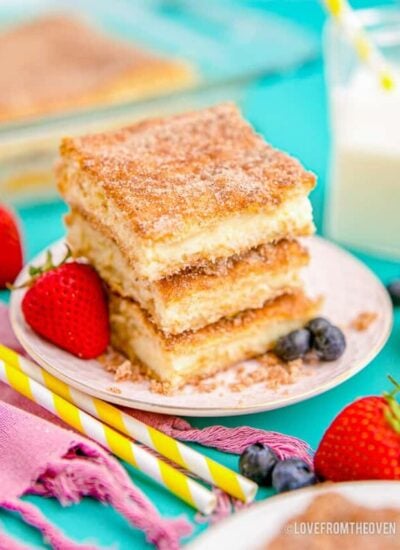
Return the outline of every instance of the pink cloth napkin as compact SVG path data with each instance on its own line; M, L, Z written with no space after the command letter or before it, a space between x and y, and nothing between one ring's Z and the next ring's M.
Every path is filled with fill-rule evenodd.
M90 496L112 505L136 527L143 530L148 540L162 550L179 548L181 537L190 532L190 526L184 519L170 520L162 518L154 507L134 485L118 462L96 443L77 434L53 415L0 382L0 506L19 512L25 521L37 527L50 542L53 548L70 549L83 547L67 540L33 506L17 499L23 494L31 493L55 497L64 504L78 502L82 496ZM212 426L201 429L193 428L185 419L130 409L123 409L129 414L181 441L194 442L230 453L240 454L249 445L258 442L271 446L280 458L297 457L311 462L311 450L305 441L279 433L256 429L248 426L229 428L222 426ZM0 343L24 353L15 337L9 324L7 307L0 303ZM218 501L217 513L210 520L217 521L242 505L217 489ZM0 533L0 550L24 547L11 541Z
M84 496L92 497L112 506L124 516L131 524L144 532L148 541L163 550L178 549L181 537L190 533L192 527L185 519L171 520L162 518L151 503L132 482L119 463L96 443L63 426L62 422L36 404L20 395L4 384L0 382L0 507L20 514L23 520L37 528L53 548L62 550L93 549L94 545L82 545L69 540L45 518L41 512L30 503L20 500L20 496L27 493L57 498L63 505L77 502ZM0 342L22 353L9 325L7 311L4 305L0 304ZM0 531L0 550L28 548Z

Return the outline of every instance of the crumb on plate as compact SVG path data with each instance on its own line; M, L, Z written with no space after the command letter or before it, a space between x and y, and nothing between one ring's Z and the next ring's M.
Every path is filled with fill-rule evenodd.
M133 366L131 362L127 359L121 363L117 368L115 372L114 377L115 381L122 381L131 380L132 374L132 368Z
M267 389L277 389L282 385L294 384L304 371L304 362L300 359L286 363L281 360L272 352L268 352L254 359L252 366L244 363L232 367L234 375L231 382L225 384L225 380L218 378L218 373L207 378L195 377L188 383L199 393L211 393L220 388L227 388L234 393L238 393L256 384L264 384ZM142 365L139 361L133 363L111 347L98 359L107 372L113 373L115 382L127 381L147 383L150 391L160 394L169 395L173 393L171 387L166 383L148 377ZM121 393L119 389L113 386L108 389L114 393ZM175 393L179 393L178 389Z
M303 361L300 359L286 363L282 361L272 352L269 352L256 359L256 367L252 370L237 370L235 380L229 385L229 389L233 392L240 392L252 385L262 383L269 389L276 389L282 385L294 384L297 380L303 369Z
M360 313L351 321L350 326L353 330L360 332L367 330L373 322L377 319L378 315L376 312L365 311Z
M108 390L109 391L115 394L120 394L122 393L120 389L119 388L114 386L111 386L107 388Z

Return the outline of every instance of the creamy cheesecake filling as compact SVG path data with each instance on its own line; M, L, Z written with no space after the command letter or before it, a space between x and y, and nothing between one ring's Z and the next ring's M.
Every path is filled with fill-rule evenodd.
M168 380L176 375L180 377L186 377L198 374L199 369L207 373L212 370L221 368L221 362L228 366L239 360L259 355L270 349L279 337L302 326L300 319L290 321L279 321L272 325L269 323L241 337L236 337L234 341L222 344L216 342L208 346L196 349L186 354L182 353L165 352L161 347L156 345L151 335L146 333L136 334L131 340L125 340L119 336L118 321L114 322L113 341L117 348L120 342L123 351L133 358L137 357L155 373L156 377L162 380ZM206 363L210 363L210 369L207 369Z
M237 318L238 322L224 320L209 326L202 330L168 338L162 335L149 320L137 304L116 295L110 295L110 316L113 345L134 361L136 357L149 369L153 376L176 387L194 376L205 376L223 369L239 361L264 353L273 346L277 338L303 325L317 313L319 304L308 299L299 292L298 295L281 297L258 311L249 315L245 313Z
M60 190L70 205L108 228L114 239L132 264L135 264L138 276L154 281L178 272L187 267L206 261L215 261L219 258L225 258L240 253L264 243L269 243L285 238L292 238L312 234L314 230L311 204L307 196L299 195L282 203L271 212L250 212L233 214L220 221L212 223L200 231L197 229L185 234L178 230L176 235L181 237L172 236L159 241L140 238L132 229L124 214L111 200L107 200L99 185L85 174L80 172L78 167L72 163L63 167L59 180Z
M236 254L265 243L312 233L314 229L312 218L312 208L308 197L301 196L284 203L275 210L273 214L257 213L236 214L181 241L156 243L152 246L142 248L147 264L144 268L148 277L152 280L160 270L166 274L177 270L176 266L184 266L205 258L211 261Z
M263 307L264 303L281 295L292 292L302 287L303 283L298 271L283 273L274 274L268 277L264 274L257 274L239 281L231 287L222 285L219 289L215 288L211 291L198 292L179 301L166 304L156 297L155 304L158 319L163 321L157 323L163 331L175 334L188 330L197 330L224 317L230 317L243 310Z
M68 234L67 239L75 256L83 256L88 259L111 289L122 296L136 300L149 314L163 332L177 334L190 329L195 330L245 309L261 307L266 301L299 288L303 285L298 271L308 263L308 253L298 243L291 241L282 241L273 246L250 250L246 254L215 264L209 264L201 269L192 271L154 282L139 278L135 269L128 261L114 241L95 228L76 211L67 216Z

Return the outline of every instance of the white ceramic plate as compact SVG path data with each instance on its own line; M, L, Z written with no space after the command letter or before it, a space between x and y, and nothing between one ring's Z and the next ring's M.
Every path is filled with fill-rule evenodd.
M356 503L372 508L389 507L400 508L400 482L382 481L369 481L367 482L353 482L334 484L327 486L325 484L287 493L270 498L232 516L215 527L208 530L191 544L187 546L187 550L219 550L227 548L231 550L260 550L266 547L279 532L286 521L304 511L314 497L325 492L333 492L341 494ZM400 530L400 525L396 525L397 530Z
M40 365L58 378L87 393L111 402L134 408L162 413L195 416L228 416L277 409L310 398L338 385L357 373L369 363L380 351L389 336L392 324L392 305L385 289L369 269L349 254L327 241L317 237L306 240L312 256L311 264L305 271L304 276L308 292L313 295L324 295L325 299L323 314L342 327L346 327L357 314L368 311L377 313L378 317L366 331L361 332L345 329L347 340L347 349L339 361L307 367L307 375L298 379L295 383L268 390L264 384L257 384L235 393L229 389L229 380L234 381L234 369L226 371L216 379L221 381L212 393L202 393L194 387L188 386L179 393L168 396L151 392L146 382L115 382L112 374L105 371L97 360L81 360L47 342L33 332L25 322L20 308L24 290L13 292L11 303L11 322L21 344ZM51 247L55 257L61 257L66 250L61 241ZM17 279L17 284L27 279L27 267ZM43 259L44 253L32 262L38 265ZM115 393L116 386L119 393Z

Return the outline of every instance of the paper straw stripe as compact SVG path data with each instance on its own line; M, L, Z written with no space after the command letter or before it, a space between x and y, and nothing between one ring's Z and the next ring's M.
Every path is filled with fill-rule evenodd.
M358 55L362 61L368 61L368 59L370 59L372 52L371 47L367 39L363 35L359 35L355 37L355 45Z
M122 415L126 429L126 433L132 437L134 437L139 441L144 444L148 447L156 450L150 434L150 427L143 423L139 421L135 422L135 428L133 431L130 427L129 419L131 418L123 414Z
M392 90L395 86L395 72L376 46L369 39L364 30L360 19L347 0L324 0L327 9L340 26L343 32L352 44L360 60L368 65L375 74L378 79L381 86L386 90Z
M238 476L226 468L213 461L209 461L208 466L209 466L211 475L213 479L219 479L221 487L230 487L232 494L237 498L241 500L246 500L246 497L238 479Z
M20 356L13 350L0 344L0 358L10 365L16 368L19 368L20 358Z
M248 480L239 475L235 472L216 462L201 455L196 456L191 453L186 453L187 447L181 446L179 442L175 442L175 449L171 446L167 436L149 427L156 449L165 456L167 456L190 471L194 471L204 479L208 480L235 497L245 502L251 500L249 493ZM243 479L244 487L240 484ZM255 490L252 496L255 497Z
M81 417L81 423L85 434L92 433L91 437L105 448L109 448L107 438L106 440L105 430L100 422L96 423L92 423L90 415L86 415Z
M181 444L180 448L183 461L183 464L187 465L187 468L197 473L196 474L200 477L205 480L213 480L208 463L207 457L203 457L200 453L193 453L191 448ZM219 479L210 482L218 486L219 486Z
M165 457L167 453L169 459L182 466L187 466L180 452L178 443L161 432L150 427L148 427L147 430L153 444L152 447Z
M382 71L380 75L380 80L382 87L386 90L392 90L395 86L395 82L391 74L385 71Z
M111 406L107 403L96 398L92 399L97 414L100 419L107 423L109 423L115 428L123 433L129 435L126 428L121 412L115 407Z
M56 393L60 396L67 400L71 401L71 394L69 386L62 381L56 378L48 373L43 368L42 375L43 381L46 387L50 390ZM29 375L31 373L26 373Z
M137 462L132 450L132 447L130 443L127 439L117 432L113 432L115 431L107 425L103 425L103 429L108 446L112 452L134 466L137 466Z
M339 17L343 11L345 6L343 1L341 0L326 0L327 7L334 17Z
M207 515L216 507L216 497L207 489L164 462L148 453L145 449L138 446L118 432L100 422L75 406L29 377L22 371L0 360L0 379L24 395L52 412L82 433L102 443L106 442L108 448L118 456L130 464L140 469L167 488L174 494ZM103 431L104 437L96 438L99 431ZM137 456L140 456L141 469L138 465Z
M59 417L65 422L70 425L79 432L83 433L84 431L80 417L80 413L78 409L73 405L59 396L53 393L53 399L56 412ZM24 376L21 372L21 376Z
M173 470L165 463L160 463L160 469L162 478L166 486L170 488L174 494L179 488L177 485L178 481L175 475L173 475ZM189 485L190 480L188 480L181 489L186 493L184 499L192 504L192 506L195 506L195 502L194 502L188 485Z
M124 413L112 405L96 398L91 397L63 383L47 372L41 376L45 371L27 359L14 354L12 358L13 364L18 363L22 370L32 378L40 381L44 380L45 386L51 389L84 410L126 435L148 446L179 465L194 473L206 481L220 488L232 496L246 502L251 502L254 498L257 491L257 484L202 454L186 445ZM0 359L5 357L3 350L8 349L0 346Z
M74 388L70 387L71 402L75 404L77 406L82 409L90 415L95 417L99 419L100 421L100 418L98 417L96 408L92 399L86 399L85 401L85 405L84 407L79 404L79 397L82 393L78 391L80 390L75 390Z
M56 416L58 416L53 397L52 392L42 393L40 384L32 386L31 384L31 389L33 396L33 401L38 403L43 399L43 406L46 410L50 412Z
M23 375L20 375L18 371L14 368L6 364L4 366L6 376L8 381L10 385L20 393L26 397L31 400L35 400L30 386L30 382L28 378Z

